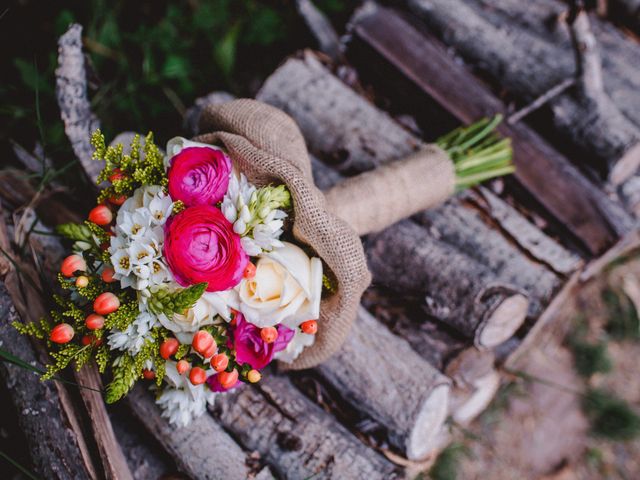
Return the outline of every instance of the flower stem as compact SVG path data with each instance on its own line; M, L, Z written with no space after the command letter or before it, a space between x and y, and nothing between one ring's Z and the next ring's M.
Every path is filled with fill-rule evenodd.
M515 169L512 163L512 151L510 139L501 137L494 131L502 120L502 115L497 114L493 119L485 118L469 126L458 128L438 139L435 143L447 153L455 165L456 181L456 189L460 190L468 188L489 179L513 173Z

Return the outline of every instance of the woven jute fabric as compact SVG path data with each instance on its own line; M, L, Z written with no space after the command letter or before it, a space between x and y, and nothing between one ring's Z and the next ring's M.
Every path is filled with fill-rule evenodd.
M349 224L361 236L366 234L380 231L400 220L443 202L454 192L455 182L455 172L453 163L445 152L435 145L425 145L423 148L406 158L344 180L325 193L327 204L330 210Z
M292 195L293 211L293 235L298 241L311 247L329 268L328 276L337 284L337 290L323 298L316 342L312 347L305 349L295 362L287 367L294 369L310 368L322 362L339 349L348 334L351 324L355 318L362 294L371 281L362 244L358 234L344 221L328 210L324 196L315 186L311 172L311 165L304 140L295 122L282 111L257 101L246 99L238 99L222 105L210 105L203 111L200 121L200 131L210 132L194 139L206 143L223 145L238 168L256 185L285 184Z

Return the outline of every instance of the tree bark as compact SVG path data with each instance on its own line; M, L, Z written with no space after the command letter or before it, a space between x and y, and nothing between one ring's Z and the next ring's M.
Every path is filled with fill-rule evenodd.
M61 36L58 43L59 47L58 67L56 71L56 95L66 133L71 143L73 150L91 181L95 183L101 168L101 162L92 160L93 149L90 143L90 134L100 126L98 118L91 110L87 92L87 84L84 54L82 50L82 27L77 24L72 24L65 34Z
M332 417L297 390L287 378L270 373L254 386L246 386L228 394L217 396L214 408L221 424L249 450L257 450L266 461L272 465L276 474L286 479L312 478L317 479L339 479L356 478L381 479L398 478L396 468L386 459L363 444Z
M508 284L497 282L490 270L443 242L432 239L425 241L425 233L421 227L411 222L400 222L393 227L367 239L367 256L375 281L399 292L426 291L423 308L429 315L454 328L467 337L472 339L478 348L491 348L510 338L522 324L527 314L528 302L527 297Z
M248 469L245 464L246 454L226 432L208 415L203 415L186 427L179 428L170 425L167 420L161 417L159 409L154 403L152 396L147 390L138 384L127 396L126 400L132 412L150 433L156 438L175 461L181 470L192 478L196 479L247 478Z
M542 0L530 4L514 0L467 0L406 0L404 3L448 44L453 47L469 62L482 68L503 88L527 101L531 101L562 81L576 74L576 64L567 26L563 24L567 11L567 5L555 0ZM640 154L636 147L640 139L638 128L640 124L640 101L637 94L640 81L634 66L640 64L640 53L634 43L609 24L594 19L593 26L603 52L605 87L616 109L601 109L575 89L562 94L549 102L555 126L565 138L581 149L585 156L610 168L622 159L626 162L636 163Z
M86 464L78 442L77 433L70 426L56 388L53 382L40 382L38 374L1 360L0 365L0 375L6 385L18 415L18 423L27 440L32 461L37 474L43 478L64 480L69 479L84 479L95 478ZM0 282L0 342L3 349L31 365L42 368L28 339L17 332L10 323L19 319L4 283Z
M508 107L467 69L455 59L443 44L427 33L419 31L395 11L368 3L352 17L350 41L347 52L363 79L377 87L378 91L387 92L398 109L415 115L421 122L429 125L436 118L451 116L458 122L469 124L483 117L501 113L508 115ZM566 230L592 254L600 254L633 228L633 221L621 205L613 200L583 175L562 155L523 123L513 123L510 118L498 126L498 132L511 139L514 153L515 177L526 190L510 189L530 204L529 194L557 220L556 229ZM579 84L572 77L572 85Z
M317 370L345 399L383 425L388 429L390 442L404 453L409 459L416 460L423 458L434 449L433 441L442 428L448 412L449 380L413 351L408 343L390 332L362 307L355 322L345 343L337 354L319 366Z

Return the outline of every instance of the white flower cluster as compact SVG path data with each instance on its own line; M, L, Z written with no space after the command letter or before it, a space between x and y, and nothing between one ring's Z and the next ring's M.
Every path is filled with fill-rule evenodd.
M128 198L119 209L116 220L115 236L111 238L109 251L115 272L114 278L120 281L122 288L130 287L143 292L151 286L173 281L171 273L163 259L164 225L172 212L173 202L160 186L145 186L136 190L132 197Z
M180 375L177 371L175 362L167 360L166 365L165 381L167 384L163 389L162 394L157 398L156 402L160 407L162 411L162 416L168 419L171 424L181 427L189 425L192 420L200 416L206 412L207 404L213 404L216 394L203 384L195 386L188 380L186 375ZM208 374L212 374L211 370Z
M150 313L145 311L140 313L136 319L123 331L112 329L107 339L109 348L112 350L126 351L133 355L137 354L147 340L152 339L151 333L151 329L160 325L156 317Z
M248 181L244 174L237 175L234 171L230 178L228 189L222 202L221 209L226 218L233 224L234 231L241 236L242 247L249 256L255 256L282 246L282 242L278 239L283 233L284 218L288 216L282 209L272 209L252 215L249 209L249 205L254 202L258 189Z

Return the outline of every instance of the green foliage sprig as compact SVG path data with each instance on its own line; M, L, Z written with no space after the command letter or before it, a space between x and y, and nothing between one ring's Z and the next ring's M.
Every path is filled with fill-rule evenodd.
M140 370L136 365L134 359L128 354L122 354L114 363L112 368L113 374L113 379L106 387L105 401L108 403L113 403L119 400L129 392L140 375Z
M178 313L182 313L193 306L202 295L208 286L207 282L203 282L183 289L179 289L175 291L171 291L166 288L162 288L152 291L151 297L148 301L148 307L150 311L157 314L162 313L168 316Z
M153 140L153 133L149 132L145 138L144 144L141 148L139 135L135 135L130 144L129 153L124 153L124 146L121 144L106 146L105 138L100 130L96 130L91 137L91 143L94 148L93 158L97 160L104 160L105 166L98 177L97 184L110 181L111 185L103 189L98 196L98 203L102 203L111 197L115 197L123 195L128 197L132 195L134 190L144 185L157 185L166 186L168 182L164 167L164 156Z
M51 322L46 318L42 318L37 322L23 323L15 320L12 324L15 329L21 334L31 336L41 340L45 340L48 339L52 326Z

